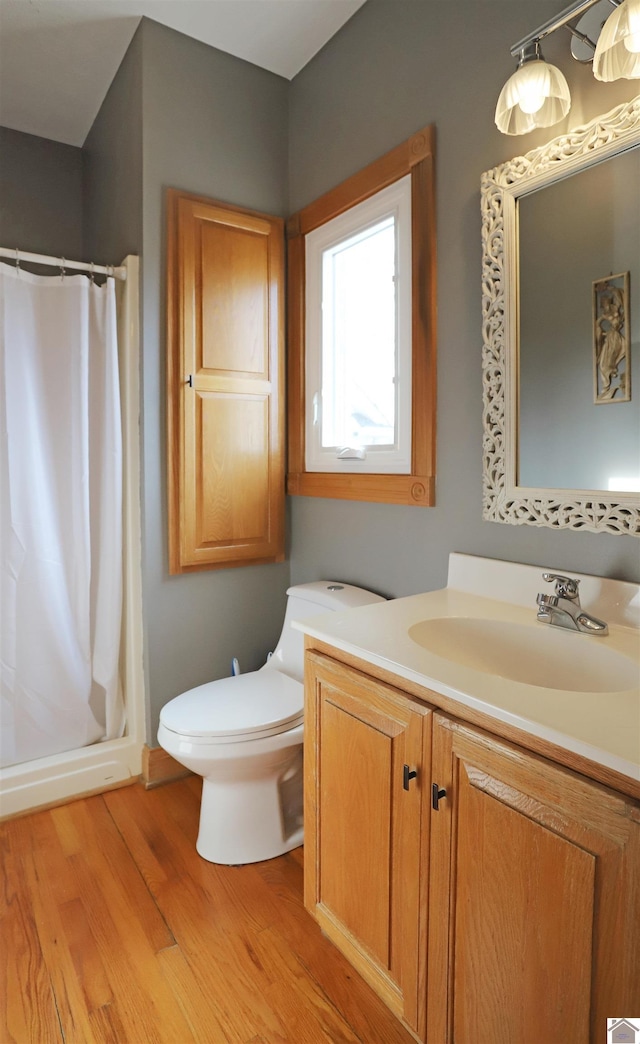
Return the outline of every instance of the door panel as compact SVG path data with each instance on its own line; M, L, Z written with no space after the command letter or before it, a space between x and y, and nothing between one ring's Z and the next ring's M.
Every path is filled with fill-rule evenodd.
M640 827L638 810L632 803L577 774L460 723L434 715L433 776L447 795L431 818L428 1036L445 1044L537 1044L541 1041L583 1044L605 1038L607 1019L615 1011L638 1006L640 999L638 934L629 933L629 925L640 923Z
M199 273L202 283L201 332L201 367L212 372L239 375L247 373L269 380L269 260L268 225L261 231L233 228L220 222L206 221L201 224L201 256Z
M305 903L326 933L397 1014L423 1038L425 1017L426 895L426 861L428 849L428 821L423 818L423 799L428 789L431 722L431 709L394 689L317 653L306 655L305 708L305 821L312 826L305 834ZM404 788L404 765L415 773Z
M454 1041L485 1040L500 1044L531 1039L531 1012L536 1012L535 1032L539 1041L588 1040L591 983L590 976L594 906L595 856L473 786L462 765L459 778L454 959Z
M283 560L284 554L284 232L283 221L176 192L169 192L168 295L168 454L170 572L179 572L202 568Z
M322 703L321 804L323 815L320 855L320 891L323 903L346 926L357 926L359 939L384 967L390 967L390 943L388 903L391 892L391 826L392 822L391 787L393 752L393 737L372 727L340 708L328 697Z

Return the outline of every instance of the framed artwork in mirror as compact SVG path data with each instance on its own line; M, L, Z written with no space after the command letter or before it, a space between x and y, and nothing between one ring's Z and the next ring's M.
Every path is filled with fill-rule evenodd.
M613 403L631 401L630 321L629 312L629 296L630 272L615 274L593 282L593 343L594 403Z
M640 169L640 95L599 117L481 175L482 232L483 386L483 517L493 522L640 536L640 397L631 395L631 356L640 339L640 316L630 305L630 287L639 285ZM604 404L618 404L614 410L600 408Z

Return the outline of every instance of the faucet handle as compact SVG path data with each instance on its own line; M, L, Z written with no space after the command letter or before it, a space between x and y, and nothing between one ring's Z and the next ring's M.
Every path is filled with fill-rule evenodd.
M559 574L544 572L542 575L543 580L547 582L551 582L555 581L555 592L557 596L573 600L577 600L580 581L576 579Z
M536 600L537 604L544 609L549 607L553 608L557 607L559 599L557 595L549 595L542 593L538 593Z

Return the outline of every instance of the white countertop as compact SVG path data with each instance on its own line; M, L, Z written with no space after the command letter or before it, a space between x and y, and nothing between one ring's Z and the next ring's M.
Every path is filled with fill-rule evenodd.
M451 661L429 651L409 636L410 628L421 621L450 617L496 620L549 629L549 625L535 620L535 605L523 606L448 587L444 589L337 612L327 613L293 624L298 629L334 647L485 714L636 780L640 780L640 630L610 622L610 633L605 638L563 631L579 659L583 643L606 643L606 648L630 658L638 667L638 684L630 690L611 692L590 692L559 690L518 682ZM527 571L534 567L516 567ZM472 556L455 556L458 560ZM627 589L633 585L619 585Z

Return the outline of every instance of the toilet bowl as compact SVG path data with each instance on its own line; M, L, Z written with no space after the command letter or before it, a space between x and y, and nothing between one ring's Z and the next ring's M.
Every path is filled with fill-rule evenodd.
M178 696L161 709L158 744L180 763L203 777L199 830L196 845L198 853L208 861L225 864L240 864L273 858L303 844L303 691L304 635L290 626L294 620L385 600L379 596L356 586L323 581L289 587L284 623L278 645L264 666L257 671L205 683Z

